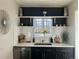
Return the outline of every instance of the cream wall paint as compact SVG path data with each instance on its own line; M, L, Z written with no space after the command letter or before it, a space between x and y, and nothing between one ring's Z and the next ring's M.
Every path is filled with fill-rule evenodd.
M62 7L67 5L72 1L74 0L16 0L19 5L22 6L23 6L27 7L25 6L30 7Z
M75 55L76 56L75 59L78 59L78 54L79 56L78 52L79 50L78 49L79 45L79 41L78 38L79 40L78 32L79 34L78 30L79 32L78 27L79 29L78 25L79 27L78 15L78 10L76 10L75 15L75 45L76 49L74 50L76 50Z
M68 4L69 13L68 22L68 26L69 38L69 44L75 45L75 19L76 21L75 17L75 13L77 9L77 0L74 0L69 6Z
M11 23L9 32L5 35L4 35L0 33L0 59L13 59L13 43L14 39L18 38L15 36L18 34L14 32L18 31L17 30L16 25L17 20L16 22L17 18L18 20L17 15L17 6L15 2L15 0L0 0L0 9L2 9L6 10L8 14L10 19L10 23ZM15 33L16 35L14 35Z
M79 39L78 41L79 37L79 34L78 36L79 30L79 26L78 13L78 0L76 0L75 4L76 8L74 9L76 9L75 14L75 59L78 59L79 52L78 54L79 51L78 49L79 47Z

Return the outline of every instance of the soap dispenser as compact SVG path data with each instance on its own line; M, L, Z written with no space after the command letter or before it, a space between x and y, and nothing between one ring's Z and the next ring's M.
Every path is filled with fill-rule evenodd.
M52 44L53 42L53 40L51 36L50 41Z
M35 43L35 38L33 36L33 43Z

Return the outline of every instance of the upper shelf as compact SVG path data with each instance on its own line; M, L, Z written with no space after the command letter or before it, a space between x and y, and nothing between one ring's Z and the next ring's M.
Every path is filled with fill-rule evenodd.
M21 18L67 18L69 16L18 16Z

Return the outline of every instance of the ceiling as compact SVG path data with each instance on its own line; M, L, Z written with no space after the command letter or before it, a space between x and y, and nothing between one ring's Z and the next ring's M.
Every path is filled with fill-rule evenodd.
M20 6L25 7L63 7L71 3L73 1L71 0L16 0L16 1Z

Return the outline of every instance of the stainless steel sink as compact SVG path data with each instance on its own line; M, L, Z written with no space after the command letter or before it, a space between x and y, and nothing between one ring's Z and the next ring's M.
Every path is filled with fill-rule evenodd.
M33 45L53 45L50 43L36 43Z

